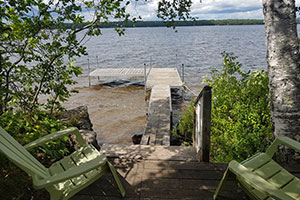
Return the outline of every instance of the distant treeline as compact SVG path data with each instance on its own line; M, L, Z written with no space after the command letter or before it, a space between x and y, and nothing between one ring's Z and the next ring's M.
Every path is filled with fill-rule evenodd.
M174 24L176 26L205 26L224 25L246 25L263 24L263 20L197 20L195 21L175 21ZM159 27L166 26L166 23L162 21L138 21L134 23L130 22L125 23L125 27ZM116 27L120 26L123 22L112 22L110 23L101 25L100 27Z
M228 19L224 20L205 20L185 21L175 21L173 25L169 23L169 25L182 26L207 26L228 25L260 25L264 24L263 20L261 19ZM162 27L167 25L166 22L160 21L137 21L134 23L130 21L128 22L114 22L104 23L98 26L98 27L103 28L112 28L124 26L125 27ZM72 24L66 24L67 28L71 28ZM297 20L297 23L300 23L300 20Z

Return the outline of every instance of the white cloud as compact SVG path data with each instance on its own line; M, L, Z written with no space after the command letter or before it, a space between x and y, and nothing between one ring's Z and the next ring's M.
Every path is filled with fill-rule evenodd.
M262 9L262 4L261 0L242 1L238 0L203 0L201 4L198 0L193 2L192 11L192 15L198 17L200 18L198 19L237 19L235 18L244 19L251 19L263 18Z
M192 16L197 17L201 20L202 19L263 19L262 4L262 0L202 0L202 4L199 0L193 0L193 3L191 11ZM143 20L158 20L157 16L157 9L159 0L149 0L145 1L141 0L137 1L136 0L132 0L127 9L130 14L135 17L141 16ZM87 16L92 16L94 13L87 11L82 13L82 15ZM300 7L300 0L296 0L296 5Z
M191 12L192 16L197 17L200 19L232 19L236 18L245 19L251 19L263 18L262 9L262 4L261 0L250 0L246 1L236 0L203 0L201 4L199 0L193 0L193 3ZM145 20L157 20L156 13L157 15L157 10L158 0L149 0L151 1L143 2L139 1L139 3L132 2L127 10L130 13L134 16L141 16Z
M141 16L143 20L157 20L157 16L156 18L157 13L157 9L159 0L149 0L146 2L140 1L130 2L132 3L128 6L127 10L131 15L136 17Z

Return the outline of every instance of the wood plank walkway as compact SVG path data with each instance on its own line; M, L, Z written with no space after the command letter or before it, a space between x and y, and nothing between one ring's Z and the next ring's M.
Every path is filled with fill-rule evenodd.
M146 88L151 88L151 94L149 102L148 114L147 123L144 134L141 141L141 144L146 145L163 145L170 146L170 134L172 123L172 109L171 88L182 88L182 82L176 68L152 68L147 79L146 84Z
M170 130L172 113L171 94L170 87L167 85L154 85L151 90L151 94L149 102L148 115L147 122L144 134L142 138L141 144L148 145L148 144L153 145L163 145L170 146Z
M93 71L89 74L89 76L102 77L118 77L123 76L127 77L130 76L144 76L145 72L144 69L140 68L100 68Z
M152 68L150 71L148 78L147 76L146 88L151 88L155 85L168 85L172 88L181 88L183 84L176 68Z
M218 184L228 164L218 163L210 163L196 162L192 159L195 152L194 148L170 146L128 145L104 145L100 152L106 154L111 162L116 168L122 183L126 191L125 199L134 200L171 199L198 200L211 200ZM74 196L71 200L113 200L122 199L119 194L117 187L113 180L112 176L108 174L98 180ZM219 199L227 200L248 199L243 191L237 186L235 182L231 180L225 184ZM300 164L296 164L290 166L284 167L289 171L300 178Z
M122 183L126 191L125 199L136 200L169 199L204 200L211 200L218 184L228 164L218 163L210 163L196 162L193 156L195 153L195 149L190 147L164 146L134 145L117 144L115 145L104 145L100 152L107 155L109 159L116 168ZM111 175L105 175L105 176L77 194L71 200L114 200L121 199L120 195ZM229 181L225 186L221 193L220 199L227 200L248 199L243 191L238 187L234 181ZM287 167L290 172L300 177L300 164Z

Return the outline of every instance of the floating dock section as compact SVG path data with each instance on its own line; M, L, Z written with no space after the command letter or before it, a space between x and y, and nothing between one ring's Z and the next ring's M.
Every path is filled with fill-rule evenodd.
M108 77L125 76L125 77L132 76L144 76L145 72L145 70L144 69L136 68L101 68L93 71L89 74L89 76L100 77Z

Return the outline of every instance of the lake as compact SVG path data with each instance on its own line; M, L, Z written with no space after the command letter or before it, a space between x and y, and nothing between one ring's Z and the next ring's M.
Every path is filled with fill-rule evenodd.
M146 121L145 113L147 108L144 99L144 92L143 87L131 86L128 84L121 84L116 87L102 85L97 84L97 79L92 79L93 87L88 88L88 58L89 60L91 69L112 67L117 68L126 67L143 68L145 62L149 66L150 64L155 67L177 67L185 64L185 82L194 92L198 92L204 75L209 75L211 66L221 69L222 59L221 53L224 51L233 53L243 65L243 70L267 69L266 58L265 34L263 25L247 25L245 26L210 26L188 27L178 27L176 32L172 29L163 27L147 28L130 28L126 29L125 35L120 37L113 29L102 29L103 35L98 37L89 38L86 42L87 50L90 56L82 57L77 59L76 65L83 68L84 74L77 78L79 94L73 95L70 100L66 105L67 108L71 108L81 105L88 105L90 116L95 130L98 134L97 138L99 143L130 143L132 134L143 132Z
M170 28L163 27L147 28L128 28L123 36L119 37L117 33L112 29L102 29L103 35L99 37L93 37L86 41L87 49L89 56L78 58L77 65L87 69L87 59L89 58L91 64L90 68L97 68L97 55L98 57L98 68L115 67L132 67L141 68L146 63L156 67L177 67L185 64L185 81L191 85L198 84L204 74L209 74L211 66L220 68L222 63L221 53L224 51L233 53L244 66L244 70L261 68L266 70L266 55L265 34L263 25L247 25L245 26L209 26L187 27L177 27L177 32Z

